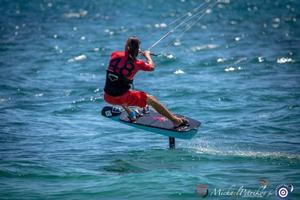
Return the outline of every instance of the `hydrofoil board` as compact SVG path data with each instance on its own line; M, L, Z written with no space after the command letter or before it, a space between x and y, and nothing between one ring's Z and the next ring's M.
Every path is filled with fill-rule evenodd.
M160 134L171 137L183 139L191 139L197 132L201 124L201 122L191 118L181 115L175 114L179 117L183 117L189 121L189 126L186 126L179 129L175 129L173 124L170 120L158 113L154 109L150 109L148 113L143 113L142 109L133 108L138 110L142 115L138 117L136 122L132 123L128 117L128 115L126 111L118 107L110 106L106 106L102 109L101 114L106 117L125 124L131 126L144 130Z

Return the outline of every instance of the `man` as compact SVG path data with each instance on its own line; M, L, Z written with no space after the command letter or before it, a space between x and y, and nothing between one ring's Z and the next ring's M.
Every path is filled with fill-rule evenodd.
M104 100L109 103L115 105L121 105L125 109L129 116L128 116L131 121L135 123L137 115L136 111L131 111L128 106L137 106L143 108L148 104L152 106L156 111L167 118L173 122L175 129L179 128L183 126L188 126L188 122L185 118L180 118L173 114L164 106L153 96L141 91L131 90L131 84L135 75L139 70L146 71L154 71L154 64L149 51L140 52L140 41L137 37L129 37L126 43L124 52L113 52L107 70L106 83L104 89ZM146 62L137 59L139 52L146 58Z

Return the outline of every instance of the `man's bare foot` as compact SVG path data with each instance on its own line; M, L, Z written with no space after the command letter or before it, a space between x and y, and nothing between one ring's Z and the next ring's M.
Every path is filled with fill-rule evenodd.
M189 123L187 119L176 117L173 122L174 126L175 129L185 126L189 126Z

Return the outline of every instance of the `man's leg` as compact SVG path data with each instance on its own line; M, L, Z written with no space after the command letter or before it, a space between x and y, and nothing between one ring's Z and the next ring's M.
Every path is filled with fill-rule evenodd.
M132 110L127 106L122 106L125 111L126 111L128 115L130 120L132 120L130 121L134 123L135 121L136 123L137 117L136 115L140 116L139 115L137 112L135 115L132 115ZM135 112L134 110L133 112Z
M129 107L127 106L122 106L125 111L126 111L129 116L131 112L131 111Z
M174 115L163 105L154 97L150 95L147 95L147 104L151 105L156 111L167 118L173 122L175 126L177 126L181 124L183 122L182 119Z

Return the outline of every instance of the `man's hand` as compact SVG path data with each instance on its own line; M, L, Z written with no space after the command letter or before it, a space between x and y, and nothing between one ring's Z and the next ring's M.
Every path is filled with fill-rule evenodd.
M142 52L143 56L147 59L147 63L151 65L154 71L154 62L153 62L151 57L150 52L149 50L146 50Z
M149 50L145 50L144 52L143 50L143 54L145 57L150 56L150 51Z

